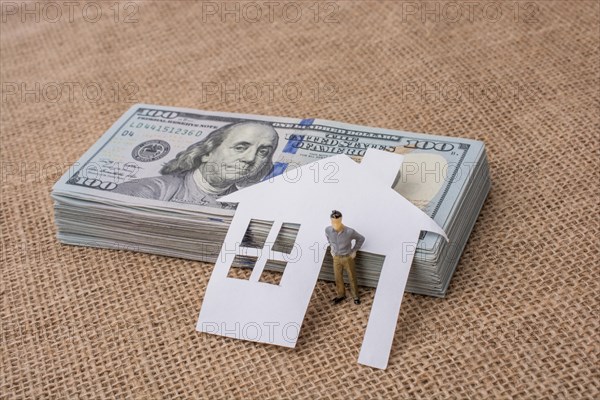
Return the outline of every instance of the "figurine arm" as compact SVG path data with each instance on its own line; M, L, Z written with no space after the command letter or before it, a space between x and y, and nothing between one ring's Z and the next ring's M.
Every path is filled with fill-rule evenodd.
M333 249L333 246L331 246L331 242L328 229L327 227L325 230L325 235L327 239L328 243L330 247L330 252L332 256L335 256Z
M353 248L353 251L358 251L362 246L365 240L365 237L355 231L354 234L355 244Z
M352 254L351 252L353 259L356 255L356 252L361 248L366 238L357 232L355 230L352 239L356 240L355 241L355 243L352 249Z

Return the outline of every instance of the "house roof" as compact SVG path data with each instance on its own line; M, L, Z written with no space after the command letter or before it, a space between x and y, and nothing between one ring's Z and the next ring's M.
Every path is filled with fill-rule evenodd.
M384 151L368 149L360 165L344 154L318 160L286 172L278 176L230 194L218 199L223 202L240 203L238 209L250 207L256 218L267 216L272 218L281 217L293 221L303 221L312 214L328 215L320 218L327 220L332 209L341 209L345 216L369 213L371 219L374 213L385 216L392 223L411 224L424 230L437 233L447 238L442 229L430 218L392 188L393 181L401 167L402 156Z

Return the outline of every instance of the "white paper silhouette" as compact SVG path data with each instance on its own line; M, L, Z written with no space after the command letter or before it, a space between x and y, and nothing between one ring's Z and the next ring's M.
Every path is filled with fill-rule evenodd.
M344 224L358 230L366 239L360 250L385 256L358 362L365 365L386 369L406 282L421 231L435 232L447 238L442 229L429 217L391 188L402 165L403 156L369 148L359 165L344 154L322 159L223 197L220 201L239 203L211 277L205 294L196 329L203 332L294 348L328 245L323 229L328 226L331 210L340 210L344 216ZM251 220L273 221L263 249L242 247L241 242ZM300 224L293 251L288 254L270 250L283 223ZM228 277L228 272L236 255L256 257L256 263L249 280ZM267 259L287 263L279 285L258 281Z

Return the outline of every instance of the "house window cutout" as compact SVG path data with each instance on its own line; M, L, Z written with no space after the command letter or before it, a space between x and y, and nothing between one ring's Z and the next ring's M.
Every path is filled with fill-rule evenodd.
M285 223L262 220L251 219L245 232L240 247L236 250L236 254L226 277L241 279L256 282L268 283L276 285L280 284L282 275L288 262L295 262L289 258L297 257L296 240L300 227L297 223ZM275 274L264 270L277 271ZM244 269L244 271L235 271L239 269Z
M292 253L300 227L300 224L292 223L283 223L275 241L272 248L273 251L280 252L288 255Z
M273 225L273 221L268 221L255 219L251 219L242 240L241 245L242 247L253 248L257 248L262 249L265 245L266 240L269 233Z
M267 283L276 285L280 284L287 262L280 261L276 260L268 260L262 273L259 279L259 282Z
M257 257L251 256L245 256L236 254L231 267L228 272L227 277L245 280L249 280L252 272L253 268L257 261Z

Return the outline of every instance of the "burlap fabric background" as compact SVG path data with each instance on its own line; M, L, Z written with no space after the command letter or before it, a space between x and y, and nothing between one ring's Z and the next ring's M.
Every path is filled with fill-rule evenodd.
M254 22L256 8L240 8L240 20L221 14L224 3L163 2L121 3L117 16L113 3L75 4L71 23L68 6L59 2L62 18L39 2L38 21L17 1L16 10L3 2L1 38L2 261L0 287L0 398L150 398L187 396L257 398L300 397L363 398L599 398L598 249L599 3L594 1L534 1L526 3L438 3L349 1L293 3L282 16L284 2L277 5L271 22L264 2L260 22ZM317 283L296 350L291 350L195 333L194 328L212 266L189 261L129 252L62 246L56 240L50 191L54 182L134 101L225 111L333 119L360 124L485 140L492 170L493 189L483 209L445 299L406 294L388 369L384 371L359 366L356 362L374 291L364 288L364 305L330 306L333 283ZM256 99L255 87L276 89ZM92 22L98 9L103 12L100 22ZM293 23L298 6L303 14ZM245 4L229 2L231 10Z

